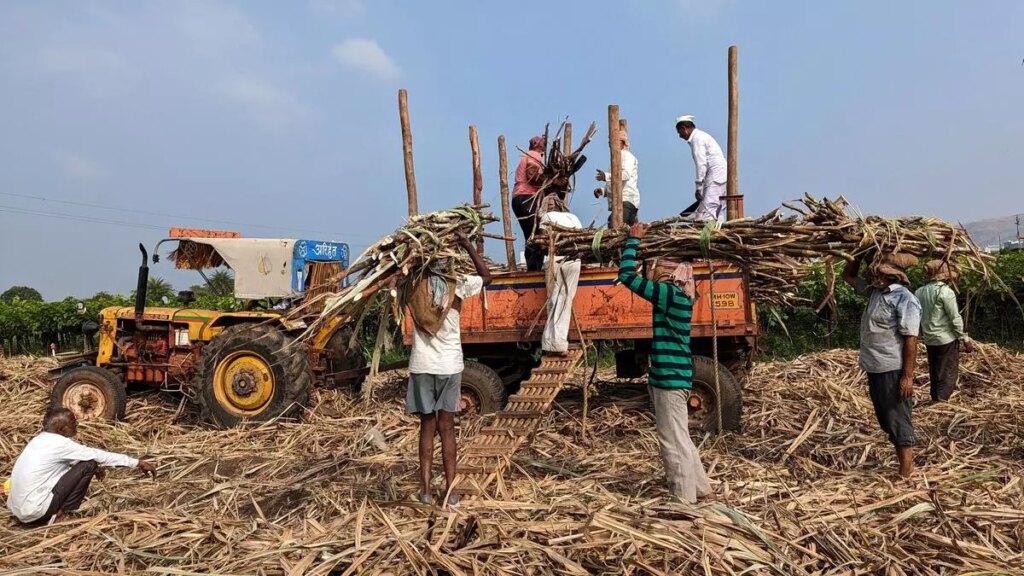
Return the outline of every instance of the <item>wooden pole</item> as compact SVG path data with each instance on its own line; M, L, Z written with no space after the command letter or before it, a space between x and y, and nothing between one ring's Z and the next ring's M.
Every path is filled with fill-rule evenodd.
M611 228L620 228L623 224L622 187L621 144L619 133L620 128L619 109L618 105L609 105L608 110L609 141L611 161L610 169L612 201L611 212Z
M738 108L739 104L738 83L738 55L736 46L730 46L728 52L728 131L727 154L727 220L743 218L743 210L742 199L739 195L738 176Z
M480 152L477 129L475 125L469 126L469 136L471 148L473 173L473 203L476 207L482 203L483 175L482 177ZM477 250L482 253L484 248L482 235L477 241Z
M563 147L563 155L567 156L572 153L572 124L567 121L564 128Z
M408 208L409 216L415 216L418 212L417 194L414 170L412 143L412 137L409 119L407 96L407 91L404 89L399 89L399 108L402 134L405 175L407 188Z
M508 167L506 151L506 144L504 135L499 135L498 140L499 166L499 179L504 231L506 239L505 244L509 272L517 270L514 247L512 221L512 216L510 208L510 200L508 182Z

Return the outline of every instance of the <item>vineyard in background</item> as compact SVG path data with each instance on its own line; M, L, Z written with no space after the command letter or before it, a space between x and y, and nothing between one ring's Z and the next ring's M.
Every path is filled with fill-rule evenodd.
M781 309L759 308L763 349L762 358L783 359L823 349L857 347L860 315L865 302L838 278L831 282L829 272L822 267L802 285L800 295L808 301L806 306ZM133 306L135 293L124 296L102 292L83 300L69 298L56 302L43 302L37 291L24 287L13 287L0 295L0 344L5 354L45 354L51 342L57 344L59 352L80 349L83 343L81 327L85 320L94 318L106 306ZM1024 314L1009 294L1024 302L1024 252L1005 252L997 257L993 269L1008 289L976 290L982 279L968 275L961 280L961 305L965 306L968 331L975 339L997 343L1018 350L1024 350ZM242 302L233 298L233 280L227 272L213 272L204 286L191 286L195 299L188 307L200 309L241 310ZM147 305L160 307L165 297L169 306L181 306L172 285L158 278L151 278L147 290ZM817 310L817 304L824 300L830 285L834 285L835 305ZM919 266L909 272L915 288L925 283ZM80 301L86 306L86 314L80 314L76 306Z

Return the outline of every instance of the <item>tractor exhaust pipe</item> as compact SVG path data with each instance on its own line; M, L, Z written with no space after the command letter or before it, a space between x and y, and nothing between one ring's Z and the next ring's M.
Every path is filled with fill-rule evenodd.
M139 268L135 304L135 313L136 317L142 317L146 303L147 296L148 276L148 255L144 245L140 242L139 247L142 254L142 264Z

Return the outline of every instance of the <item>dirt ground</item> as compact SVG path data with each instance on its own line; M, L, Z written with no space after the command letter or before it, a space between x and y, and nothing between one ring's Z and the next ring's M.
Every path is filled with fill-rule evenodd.
M443 573L460 574L939 574L1024 573L1024 415L1024 358L989 345L966 361L960 392L947 404L917 407L914 415L920 441L918 474L909 482L896 479L894 455L876 426L854 351L832 351L787 362L756 365L745 391L743 431L718 437L696 436L715 496L694 506L671 503L665 490L652 419L642 383L601 380L590 399L584 432L581 387L565 390L530 448L516 455L498 493L448 510L416 503L416 424L403 413L404 382L398 374L377 377L369 402L344 391L319 391L305 419L222 431L174 420L177 398L152 391L132 394L124 423L83 425L79 440L97 447L148 457L160 466L156 481L119 469L95 484L81 512L52 526L28 530L17 525L5 509L0 514L0 574L60 573L243 574ZM0 475L6 477L21 448L37 431L47 395L44 360L10 359L0 362ZM463 419L459 433L463 440L487 419Z

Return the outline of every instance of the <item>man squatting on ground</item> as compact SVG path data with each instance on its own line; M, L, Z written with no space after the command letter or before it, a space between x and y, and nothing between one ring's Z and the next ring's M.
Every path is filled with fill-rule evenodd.
M528 271L537 271L541 270L544 258L544 250L542 246L531 245L529 241L537 224L537 213L540 208L537 204L537 194L542 183L544 166L543 161L543 153L546 147L546 140L543 134L530 139L528 152L522 156L515 170L515 179L511 204L512 209L518 220L523 232L525 247L525 258Z
M454 416L460 409L462 371L464 367L460 329L460 314L464 299L480 293L483 287L491 283L491 275L483 259L462 232L457 232L458 243L467 252L474 264L477 275L458 275L453 279L452 261L448 259L435 262L426 277L413 287L406 299L414 324L406 405L407 413L420 415L419 455L421 488L419 500L424 503L433 503L431 489L434 436L437 432L441 439L443 465L446 481L446 494L450 491L456 472L456 442L454 428ZM448 497L448 505L456 505L459 500L458 495L453 494Z
M136 468L155 477L155 468L152 464L124 455L87 447L71 440L77 433L77 419L71 411L63 408L50 409L43 417L43 431L31 439L15 462L10 481L10 494L7 502L8 510L22 523L36 525L60 518L64 513L76 511L84 499L93 477L103 477L99 466Z
M632 225L638 221L638 210L640 203L640 195L638 187L638 160L632 153L630 149L630 143L626 132L620 131L621 150L623 223L627 225ZM611 228L612 197L610 185L610 177L607 170L597 170L596 179L597 181L606 183L603 188L595 188L594 193L595 199L607 195L609 215L607 225Z
M966 352L973 352L973 343L964 331L964 324L957 304L956 295L947 282L954 282L959 276L959 267L954 263L932 260L925 265L925 273L930 282L916 291L915 295L919 301L922 309L921 336L926 346L930 380L930 394L932 401L947 401L956 388L959 371L959 356L961 342Z
M693 369L690 335L692 314L693 282L692 266L684 263L674 266L669 281L658 281L663 275L656 271L652 274L656 280L644 279L637 274L636 261L637 250L646 233L646 225L637 223L630 227L628 239L622 253L618 279L633 292L652 303L653 334L648 388L654 409L657 434L669 489L672 494L682 500L691 503L711 493L711 488L699 458L699 454L688 433L688 398L692 387Z
M868 269L864 275L858 276L861 259L848 262L843 272L843 279L856 289L856 293L868 297L868 303L861 319L859 365L867 373L870 396L879 425L895 447L901 476L909 477L914 471L913 450L916 440L912 420L912 410L914 375L921 316L921 305L907 287L910 283L905 270L917 263L917 258L907 254L888 254L881 263Z

